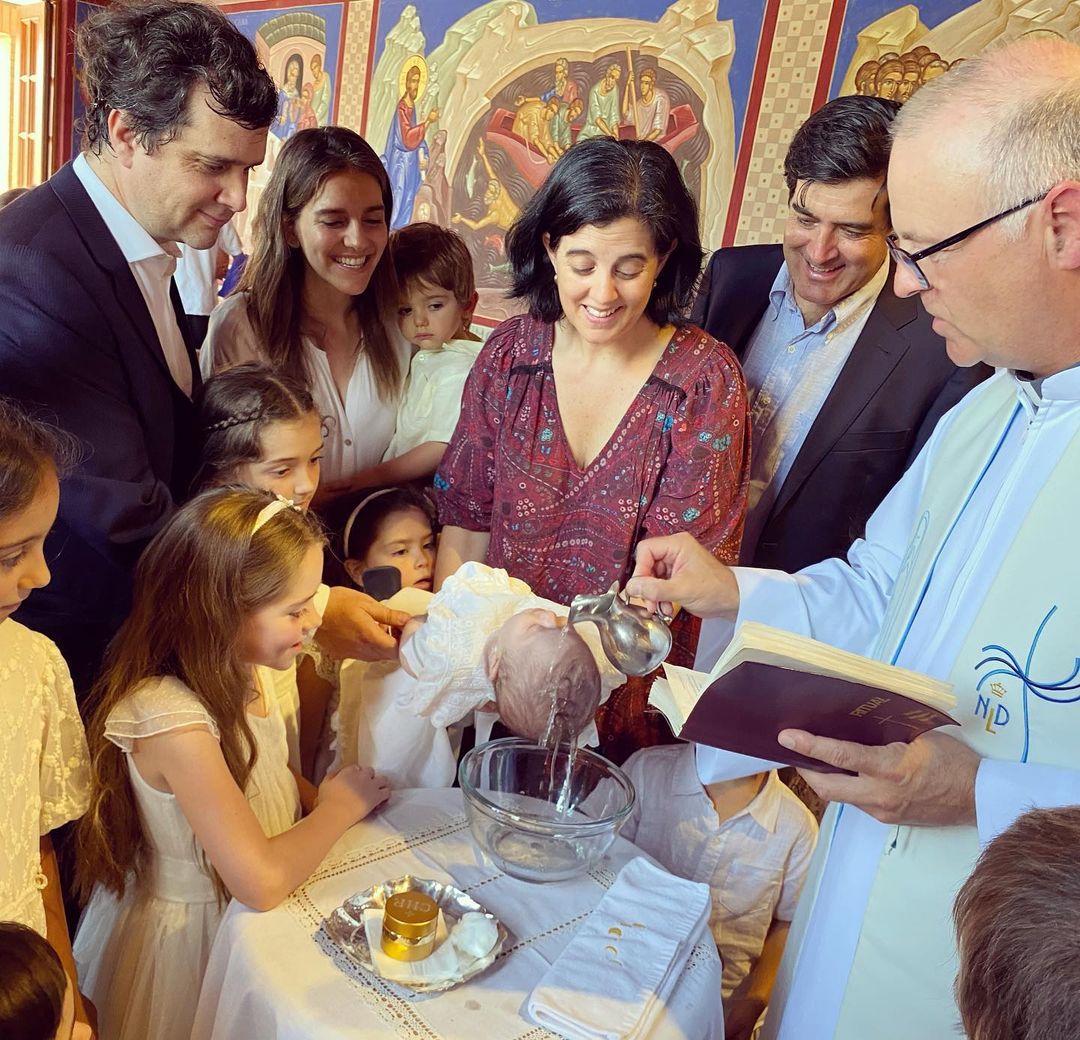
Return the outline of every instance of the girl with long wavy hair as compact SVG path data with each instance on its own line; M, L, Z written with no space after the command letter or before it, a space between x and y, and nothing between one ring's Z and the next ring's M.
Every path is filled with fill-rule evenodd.
M318 619L311 603L321 578L323 537L311 515L266 492L226 488L207 491L179 510L146 550L136 571L132 612L109 648L88 732L94 780L90 806L78 829L77 882L81 895L91 897L75 940L75 956L87 992L98 1008L101 1035L120 1040L185 1040L190 1034L197 995L227 895L259 910L273 907L308 877L342 833L388 796L386 782L360 766L343 770L319 786L317 805L301 820L297 783L289 770L285 728L273 692L271 671L289 668Z
M263 360L307 385L327 422L328 434L323 464L323 491L330 496L349 489L351 476L380 461L394 433L397 402L411 349L397 329L397 290L392 265L384 260L392 201L388 177L377 155L359 135L339 126L297 132L280 151L255 219L253 251L237 292L214 311L201 361L204 376L246 361Z

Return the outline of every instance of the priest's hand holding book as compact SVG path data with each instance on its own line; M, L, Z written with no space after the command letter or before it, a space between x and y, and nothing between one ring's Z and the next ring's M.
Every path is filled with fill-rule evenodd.
M928 731L908 743L892 743L877 747L832 739L798 730L785 730L778 736L781 743L799 753L858 774L854 776L799 768L799 772L822 799L852 804L884 823L920 826L975 824L975 783L981 757L963 742L938 731Z
M742 624L709 675L665 665L666 678L655 682L649 700L666 715L676 735L763 762L794 764L822 799L846 802L887 823L941 826L975 821L975 779L981 758L965 744L936 729L957 723L948 713L957 704L949 684L767 626L748 623ZM626 591L661 609L676 601L695 615L736 618L740 595L732 570L717 561L687 534L644 540L638 547L636 571Z

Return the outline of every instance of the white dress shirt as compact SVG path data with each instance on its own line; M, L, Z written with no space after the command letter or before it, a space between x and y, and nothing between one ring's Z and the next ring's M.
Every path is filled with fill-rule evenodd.
M816 843L817 825L812 814L772 771L761 790L744 809L722 822L697 775L693 743L648 748L637 752L622 766L638 793L633 812L620 833L680 877L709 884L712 896L710 927L723 961L722 995L725 1002L756 963L773 920L791 921Z
M182 243L174 277L187 315L209 316L217 303L216 268L219 249L233 258L242 252L242 244L231 221L221 228L216 244L208 249L197 249Z
M173 275L180 252L175 242L158 243L110 191L91 167L83 152L73 161L72 168L119 247L141 292L156 331L169 370L175 382L187 396L191 397L193 376L188 350L179 326L170 294Z

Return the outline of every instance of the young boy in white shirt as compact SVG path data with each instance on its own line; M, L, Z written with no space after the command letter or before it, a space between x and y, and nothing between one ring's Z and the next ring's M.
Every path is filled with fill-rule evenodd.
M634 784L638 802L620 833L676 875L709 884L712 895L710 927L723 963L722 994L725 1012L726 1040L749 1039L767 1003L817 837L817 823L813 815L780 780L775 771L702 784L697 764L698 745L686 743L638 750L622 767Z

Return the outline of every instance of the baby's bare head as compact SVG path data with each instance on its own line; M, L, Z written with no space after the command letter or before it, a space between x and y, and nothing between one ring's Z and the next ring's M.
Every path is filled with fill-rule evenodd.
M588 646L576 631L564 629L565 621L550 611L537 608L520 612L508 620L490 642L487 649L488 672L494 686L498 711L503 724L520 736L539 742L547 730L553 695L557 703L556 714L563 739L577 735L591 720L599 703L601 686L599 670Z

